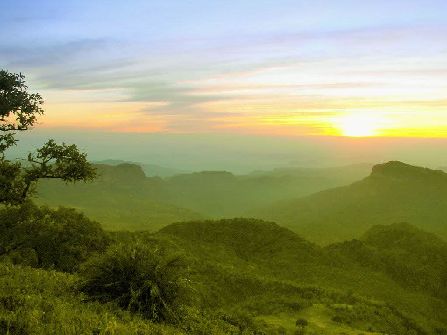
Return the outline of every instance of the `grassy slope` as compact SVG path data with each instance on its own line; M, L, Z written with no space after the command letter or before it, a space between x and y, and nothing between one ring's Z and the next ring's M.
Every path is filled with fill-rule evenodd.
M258 304L263 298L264 292L275 292L271 298L270 304L285 297L301 296L297 287L314 287L339 293L340 297L335 299L319 297L314 303L318 303L327 299L331 302L348 302L350 298L345 292L350 292L356 296L370 297L367 301L376 301L380 304L389 303L411 319L416 320L422 327L429 329L447 324L447 302L430 295L425 292L406 288L394 280L379 268L368 268L304 241L290 231L274 224L238 219L213 222L204 222L182 223L169 226L161 230L161 234L175 236L177 244L199 263L197 272L206 279L208 288L219 297L226 297L220 305L238 304L238 299L248 298L247 293L251 296L258 296ZM235 301L230 298L237 297Z
M314 305L297 313L280 313L276 315L262 315L258 317L258 320L265 322L278 328L282 328L291 334L297 329L296 324L296 319L304 319L309 322L309 326L306 327L308 332L312 334L313 333L331 335L337 335L341 334L352 335L357 335L360 333L366 335L378 335L383 333L364 330L340 323L332 320L336 314L331 308L323 304L314 304Z
M307 242L292 232L275 224L252 220L237 219L217 221L182 223L168 226L156 234L144 233L132 233L114 234L115 238L125 241L137 238L184 253L190 264L195 293L200 297L198 301L200 308L222 315L225 320L231 319L233 315L254 317L256 327L263 329L266 334L277 334L282 329L292 331L295 319L304 318L309 321L308 329L317 334L331 334L337 331L351 334L380 332L398 334L430 334L433 328L447 327L447 303L423 292L408 290L381 271L361 266L343 257ZM113 306L82 302L82 297L72 291L75 276L53 272L0 264L0 326L4 330L8 327L23 328L31 334L90 334L96 329L102 334L123 334L148 333L171 334L182 333L177 329L148 323L137 317L121 311ZM215 327L209 334L226 333L219 327Z
M164 334L169 335L182 334L182 332L171 327L152 324L110 305L106 305L95 303L86 303L82 301L82 296L73 293L73 287L76 277L72 275L17 266L0 263L0 334L65 334L69 335L92 334Z
M342 255L358 264L371 269L375 269L384 273L412 291L423 291L435 297L439 297L447 300L447 267L446 263L447 255L447 243L434 234L425 232L408 224L401 223L384 226L374 226L359 240L348 241L332 245L327 248L329 252Z

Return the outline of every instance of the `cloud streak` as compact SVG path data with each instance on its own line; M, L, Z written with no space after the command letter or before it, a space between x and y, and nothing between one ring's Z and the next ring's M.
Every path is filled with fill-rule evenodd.
M30 31L30 39L13 39L11 34L0 40L0 63L12 71L22 71L29 76L33 87L57 99L57 103L80 103L94 100L96 95L99 103L118 102L131 119L143 116L163 123L164 129L175 131L194 131L236 127L251 129L272 127L272 119L280 126L303 125L302 131L308 133L307 126L315 128L317 132L327 128L328 112L332 115L361 109L378 111L418 111L420 118L432 112L445 111L447 81L443 75L447 70L447 24L442 22L437 11L426 12L426 5L411 4L420 11L400 16L402 6L379 1L377 6L344 1L331 9L339 15L332 17L327 12L316 13L313 6L294 6L295 2L286 1L290 11L281 10L264 1L255 7L240 4L231 9L219 4L228 11L226 15L199 0L190 5L170 3L153 7L160 12L160 18L147 14L152 20L141 20L151 6L139 1L133 9L117 5L104 10L101 3L70 2L66 5L71 11L57 10L47 3L48 15L30 12L20 13L11 5L0 16L19 37ZM210 17L200 17L192 8L208 8ZM249 23L241 13L250 14L255 9L260 16ZM172 10L174 5L186 10L181 18ZM379 16L385 7L394 15L392 20L388 13ZM315 113L320 113L321 127L315 121ZM164 21L176 19L177 25L173 26ZM280 10L282 17L270 15ZM337 18L349 18L342 24ZM141 109L135 110L136 103Z

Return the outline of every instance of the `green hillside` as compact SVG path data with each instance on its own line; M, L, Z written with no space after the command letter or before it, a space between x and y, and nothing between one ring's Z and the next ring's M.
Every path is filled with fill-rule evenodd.
M24 328L23 334L135 334L296 334L422 334L442 334L447 328L447 299L421 286L417 289L394 275L385 256L392 251L406 250L405 257L392 258L392 267L409 267L406 259L413 259L411 265L422 262L424 256L445 249L446 243L435 236L406 225L376 227L366 233L360 242L375 250L373 262L357 256L357 248L348 247L353 241L324 248L308 242L289 230L272 223L250 219L187 222L169 225L156 233L142 232L133 233L117 232L110 235L114 243L130 246L136 243L182 256L184 260L184 269L188 271L190 289L193 299L187 300L181 323L168 325L148 322L140 314L122 310L114 304L100 303L89 300L76 288L83 273L71 275L0 263L0 326L3 332ZM421 272L413 274L412 278L445 287L446 282ZM424 269L440 270L446 266L435 260ZM413 250L407 246L415 241L424 242L419 249ZM110 250L119 250L112 242ZM118 260L123 267L132 266ZM389 240L397 241L393 246Z
M332 295L332 303L353 305L349 301L358 297L360 306L364 303L382 306L390 306L412 320L419 320L422 326L426 322L436 324L446 322L447 301L441 299L435 294L422 290L415 290L389 272L381 270L388 264L384 256L377 264L364 264L355 260L356 250L351 253L342 254L329 248L321 248L302 239L290 231L274 224L255 220L236 219L208 222L197 222L174 224L162 229L159 234L174 236L177 244L197 261L199 282L206 282L206 288L216 304L221 305L239 306L243 310L259 308L256 313L267 313L266 319L276 323L278 319L301 315L301 313L291 313L286 308L288 299L296 294L297 287L309 289L317 294ZM324 314L338 309L329 302L329 310L318 306L327 298L317 297L308 308L302 311L303 315L317 313L314 309ZM265 311L260 307L256 307L240 302L246 299L256 306L262 301L275 306L274 311ZM396 260L396 264L402 267L407 266L405 257ZM426 274L422 272L414 275L414 280L424 280ZM432 278L431 285L439 285L440 281ZM362 310L371 307L355 306L350 308ZM411 256L418 257L417 253ZM442 269L447 270L444 264ZM371 297L366 299L360 297Z
M328 188L348 184L366 175L368 166L362 165L325 169L283 169L240 176L234 175L228 172L209 171L178 175L168 178L146 177L142 168L134 164L124 163L116 165L96 165L100 177L91 183L75 184L65 184L57 180L43 180L39 183L36 201L53 206L61 205L76 208L84 212L90 217L101 222L108 229L155 230L172 222L192 220L202 218L216 218L244 216L253 208L264 207L274 202L306 195Z
M76 335L81 334L152 334L156 333L170 335L185 333L172 327L150 323L137 316L121 310L110 304L86 303L81 295L75 292L74 288L77 278L76 276L58 272L11 265L0 263L0 334L37 334L41 335L58 334Z
M159 178L147 178L139 166L131 164L121 164L116 166L106 165L96 165L99 177L94 181L90 183L66 184L58 180L43 180L38 186L36 202L54 207L61 206L73 207L83 212L92 218L102 223L105 228L115 230L123 229L138 230L145 229L154 230L173 222L185 220L198 219L201 215L193 211L161 201L163 197L163 180Z
M408 222L428 231L436 233L443 237L447 237L447 174L441 171L408 165L400 162L391 162L384 164L376 165L369 176L351 185L323 191L310 196L291 201L286 201L259 211L256 216L273 220L288 227L317 242L327 243L354 238L373 225L400 222Z
M426 292L436 297L447 299L447 243L434 234L425 232L408 224L400 223L386 226L374 226L360 239L334 244L327 247L330 252L345 256L362 266L381 271L405 287L414 291L421 291Z

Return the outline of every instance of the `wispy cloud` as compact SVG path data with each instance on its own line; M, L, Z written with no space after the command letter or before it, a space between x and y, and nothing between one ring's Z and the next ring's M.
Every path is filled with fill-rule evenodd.
M349 17L351 21L326 23L326 13L315 13L322 16L312 19L315 9L308 6L294 8L296 16L281 10L283 17L269 16L269 5L263 2L256 6L262 16L273 21L258 21L258 25L248 21L234 8L228 8L231 17L213 11L213 20L190 11L173 28L160 18L153 18L153 22L141 20L147 7L141 2L133 9L120 6L105 11L85 2L70 2L71 11L49 10L48 14L18 13L12 9L2 24L11 25L11 31L22 36L28 31L41 39L15 39L3 29L4 39L0 39L0 63L10 70L26 72L35 88L55 98L56 104L80 104L97 100L102 103L116 102L124 111L113 110L119 122L125 114L131 121L143 117L171 131L193 131L236 128L258 129L272 127L299 127L306 133L329 128L326 121L336 114L359 109L379 111L419 111L419 115L444 110L447 85L444 74L447 70L447 25L442 23L434 11L431 22L415 14L393 20L382 20L377 7L371 9L371 19L367 14L371 5L353 7L360 17ZM171 11L172 3L155 8L168 18L176 14ZM244 5L233 5L246 14L254 8ZM342 17L346 14L336 6L334 10ZM112 115L98 111L98 125L103 115ZM399 14L398 8L390 5L389 10ZM69 124L71 115L63 114ZM203 2L196 7L209 8ZM351 1L349 5L339 5L350 10ZM111 21L101 20L101 15ZM229 27L229 20L235 24Z

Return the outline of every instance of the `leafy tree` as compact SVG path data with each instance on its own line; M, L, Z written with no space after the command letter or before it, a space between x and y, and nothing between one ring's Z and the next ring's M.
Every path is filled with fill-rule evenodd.
M24 203L28 196L33 192L33 188L38 180L42 178L55 178L70 182L92 180L95 176L95 168L87 161L86 154L79 151L76 145L56 144L54 140L50 140L34 153L30 153L24 163L17 160L13 161L6 159L5 154L6 150L17 144L16 133L31 129L37 121L37 117L44 114L42 97L37 93L29 93L24 75L12 73L5 70L0 70L0 204L17 205Z

